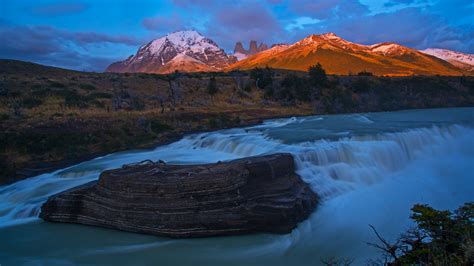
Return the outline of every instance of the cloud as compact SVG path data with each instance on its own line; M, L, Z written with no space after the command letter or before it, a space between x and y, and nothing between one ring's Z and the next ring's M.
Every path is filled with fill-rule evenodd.
M332 31L351 41L367 44L372 44L382 42L396 42L413 48L422 49L430 47L442 47L467 52L472 51L474 42L473 35L473 27L466 25L462 27L458 27L450 25L442 18L434 14L423 12L423 8L404 8L394 12L337 19L327 22L323 27L315 28L320 31Z
M331 16L334 8L340 4L341 0L322 0L318 1L306 0L295 0L290 7L290 9L299 15L309 16L310 17L320 19L325 19Z
M144 27L148 30L155 31L174 31L182 29L184 26L184 22L180 15L176 13L171 14L173 15L163 16L159 16L151 17L143 19L142 23Z
M314 19L310 17L298 17L286 26L285 25L285 30L290 31L294 30L295 29L303 29L308 26L316 24L321 22L322 21L318 19Z
M206 25L206 33L212 38L216 38L216 42L225 47L233 47L236 41L246 41L250 40L265 41L271 41L279 39L284 31L281 24L268 7L258 3L252 3L251 8L247 2L240 2L239 4L233 5L227 5L216 9Z
M31 11L34 14L44 16L54 16L69 15L77 13L79 13L85 10L89 7L87 4L81 3L69 3L63 2L65 3L57 3L38 6L32 8Z
M86 70L102 71L109 64L118 58L108 58L101 56L94 56L89 52L91 45L105 47L119 44L128 46L137 45L142 41L128 36L117 36L92 32L75 32L63 30L49 26L22 26L16 25L2 21L0 24L0 34L2 37L2 42L0 45L0 58L6 58L23 60L80 70L88 69Z
M204 7L211 7L217 5L221 3L221 1L215 0L172 0L172 3L176 6L183 8L187 8Z
M335 17L346 17L359 16L368 13L369 11L368 7L362 4L357 0L321 0L317 1L311 0L295 0L290 7L291 11L300 16L307 16L312 18L324 20L332 19Z

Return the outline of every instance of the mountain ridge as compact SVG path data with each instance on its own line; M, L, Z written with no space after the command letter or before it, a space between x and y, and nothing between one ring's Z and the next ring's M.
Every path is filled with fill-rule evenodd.
M245 70L257 67L267 67L305 71L312 65L320 62L325 70L329 73L343 75L365 71L369 71L376 75L402 76L413 75L465 75L467 72L437 57L423 53L415 49L409 48L393 42L386 42L370 45L358 44L345 40L333 33L328 33L319 35L313 34L293 44L283 47L271 48L265 53L259 53L238 62L229 67L227 70Z
M445 50L436 53L429 49L421 51L392 42L383 42L370 45L360 44L346 40L331 32L323 34L312 34L292 44L274 45L270 48L262 44L258 47L256 41L251 41L249 50L245 49L241 42L237 42L233 54L228 54L212 40L195 31L177 31L156 39L140 47L136 53L125 60L114 63L107 68L105 72L139 72L165 74L177 71L186 72L202 72L246 70L258 67L269 67L288 70L305 71L314 64L320 63L329 74L345 75L365 71L371 72L375 75L401 76L418 75L445 75L449 76L466 75L474 75L474 64L468 62L474 62L474 56L453 51Z
M474 71L474 55L472 54L463 53L451 50L438 48L426 48L428 49L420 50L420 52L434 56L449 62L454 65L462 69L464 69L468 71Z
M159 38L155 39L139 48L136 54L131 56L125 60L113 63L106 70L106 72L140 72L166 74L176 71L190 72L201 71L217 71L228 66L237 60L233 57L226 54L215 42L196 31L192 30L186 31L179 31L171 33Z

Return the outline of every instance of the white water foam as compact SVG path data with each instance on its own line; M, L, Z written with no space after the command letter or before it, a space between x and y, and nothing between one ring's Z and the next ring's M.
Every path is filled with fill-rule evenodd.
M276 152L288 152L294 154L297 172L323 199L327 200L362 186L378 183L391 174L401 170L420 156L429 156L433 154L442 154L452 141L463 136L471 136L474 132L471 128L454 125L454 126L413 129L402 132L342 138L336 141L319 140L294 144L285 144L281 141L270 138L262 131L257 130L253 127L246 129L234 129L188 136L179 141L152 151L141 152L119 153L103 157L66 169L28 179L6 186L0 187L0 227L33 221L37 218L41 204L51 195L81 184L97 179L101 170L118 167L123 164L148 159L156 160L161 159L169 162L182 163L196 163L213 162ZM281 124L295 123L295 119L291 118Z

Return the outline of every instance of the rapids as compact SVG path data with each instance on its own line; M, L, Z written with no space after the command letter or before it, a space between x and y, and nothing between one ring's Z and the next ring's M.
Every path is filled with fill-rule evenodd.
M188 265L192 264L225 265L319 265L321 258L333 256L353 258L356 265L363 264L370 258L379 258L377 251L366 245L366 241L376 241L367 224L372 224L390 240L412 225L408 218L411 206L416 203L427 203L437 208L452 209L465 202L474 200L474 108L452 108L448 109L415 110L380 113L329 115L271 120L257 126L190 135L176 142L155 149L120 152L101 157L50 173L40 175L0 188L0 264L54 265L75 264L159 264ZM41 204L51 195L98 178L100 171L147 159L163 160L169 163L185 164L213 162L276 152L288 152L294 155L297 172L323 199L322 203L309 219L288 235L275 235L263 234L246 236L180 240L168 239L76 225L45 223L37 218Z

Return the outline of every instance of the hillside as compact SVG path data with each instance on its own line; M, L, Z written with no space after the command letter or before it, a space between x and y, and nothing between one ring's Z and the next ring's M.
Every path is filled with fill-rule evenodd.
M177 139L187 132L210 130L248 125L269 118L316 114L383 111L416 108L474 106L474 77L408 77L328 76L326 82L315 85L306 72L264 69L262 73L254 70L250 72L175 73L166 75L137 73L92 73L73 71L12 60L0 60L0 184L11 182L96 156L120 150L151 147ZM274 48L261 53L273 53Z
M474 55L472 54L468 54L449 50L445 49L431 48L427 48L429 49L421 50L421 52L437 57L446 61L454 65L455 66L468 71L474 71Z
M402 76L413 75L460 75L467 74L465 70L460 69L445 61L436 57L422 53L416 50L393 43L382 43L369 46L353 43L345 40L332 33L318 35L312 35L302 40L291 45L283 46L277 46L263 52L256 54L238 62L229 67L228 70L242 70L251 69L257 67L267 67L294 70L307 71L308 67L318 62L331 74L346 75L350 73L357 73L363 71L368 71L376 75Z

